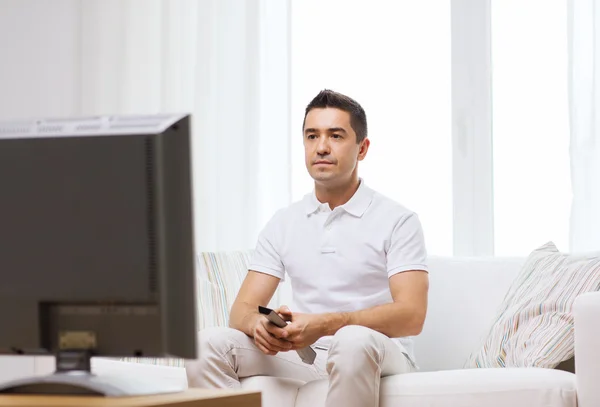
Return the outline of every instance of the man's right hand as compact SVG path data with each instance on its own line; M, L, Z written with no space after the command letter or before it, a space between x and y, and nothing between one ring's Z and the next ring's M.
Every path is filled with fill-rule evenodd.
M292 343L286 340L285 337L289 334L283 329L278 327L272 323L263 315L259 315L255 323L253 330L253 336L256 346L264 353L270 355L275 355L279 352L289 351L292 347Z

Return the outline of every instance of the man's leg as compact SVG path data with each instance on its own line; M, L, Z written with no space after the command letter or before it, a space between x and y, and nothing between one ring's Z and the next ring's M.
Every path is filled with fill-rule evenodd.
M229 328L208 328L201 331L199 337L199 358L195 361L186 362L185 366L189 387L214 388L240 388L240 379L247 377L259 375L292 378L308 382L309 381L326 377L325 367L326 355L324 351L318 351L317 359L313 365L303 363L295 351L281 352L274 356L266 355L257 348L252 339L240 331Z
M333 338L326 366L327 371L330 375L329 382L329 389L326 403L326 407L379 407L379 397L380 377L414 371L411 363L403 353L402 348L388 337L378 332L362 326L348 326L339 330Z

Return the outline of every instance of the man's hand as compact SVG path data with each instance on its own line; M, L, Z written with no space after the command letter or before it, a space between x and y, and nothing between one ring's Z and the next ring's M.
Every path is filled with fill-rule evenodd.
M284 352L292 349L292 343L285 339L290 334L283 329L273 324L263 315L259 315L255 323L253 330L253 336L256 346L264 353L270 355L275 355L279 352Z
M314 314L292 313L286 306L282 306L277 311L286 321L291 321L286 328L283 329L287 332L286 340L293 344L292 349L297 350L313 344L320 338L325 335L325 328L326 322L323 314Z

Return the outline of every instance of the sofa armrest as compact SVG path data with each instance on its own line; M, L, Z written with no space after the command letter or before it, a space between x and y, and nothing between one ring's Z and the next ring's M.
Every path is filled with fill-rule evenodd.
M578 407L593 407L600 406L600 387L597 382L600 376L600 292L592 292L580 295L575 301L574 306L574 323L575 327L574 331L575 345L575 368L577 384Z

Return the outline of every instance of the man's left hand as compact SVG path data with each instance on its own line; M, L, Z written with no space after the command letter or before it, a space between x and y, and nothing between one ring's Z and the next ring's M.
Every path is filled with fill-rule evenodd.
M313 344L320 338L325 335L325 323L324 316L320 314L315 314L293 313L287 307L283 306L278 309L278 311L286 320L291 321L285 329L288 333L287 340L293 343L293 349L295 350L300 349Z

